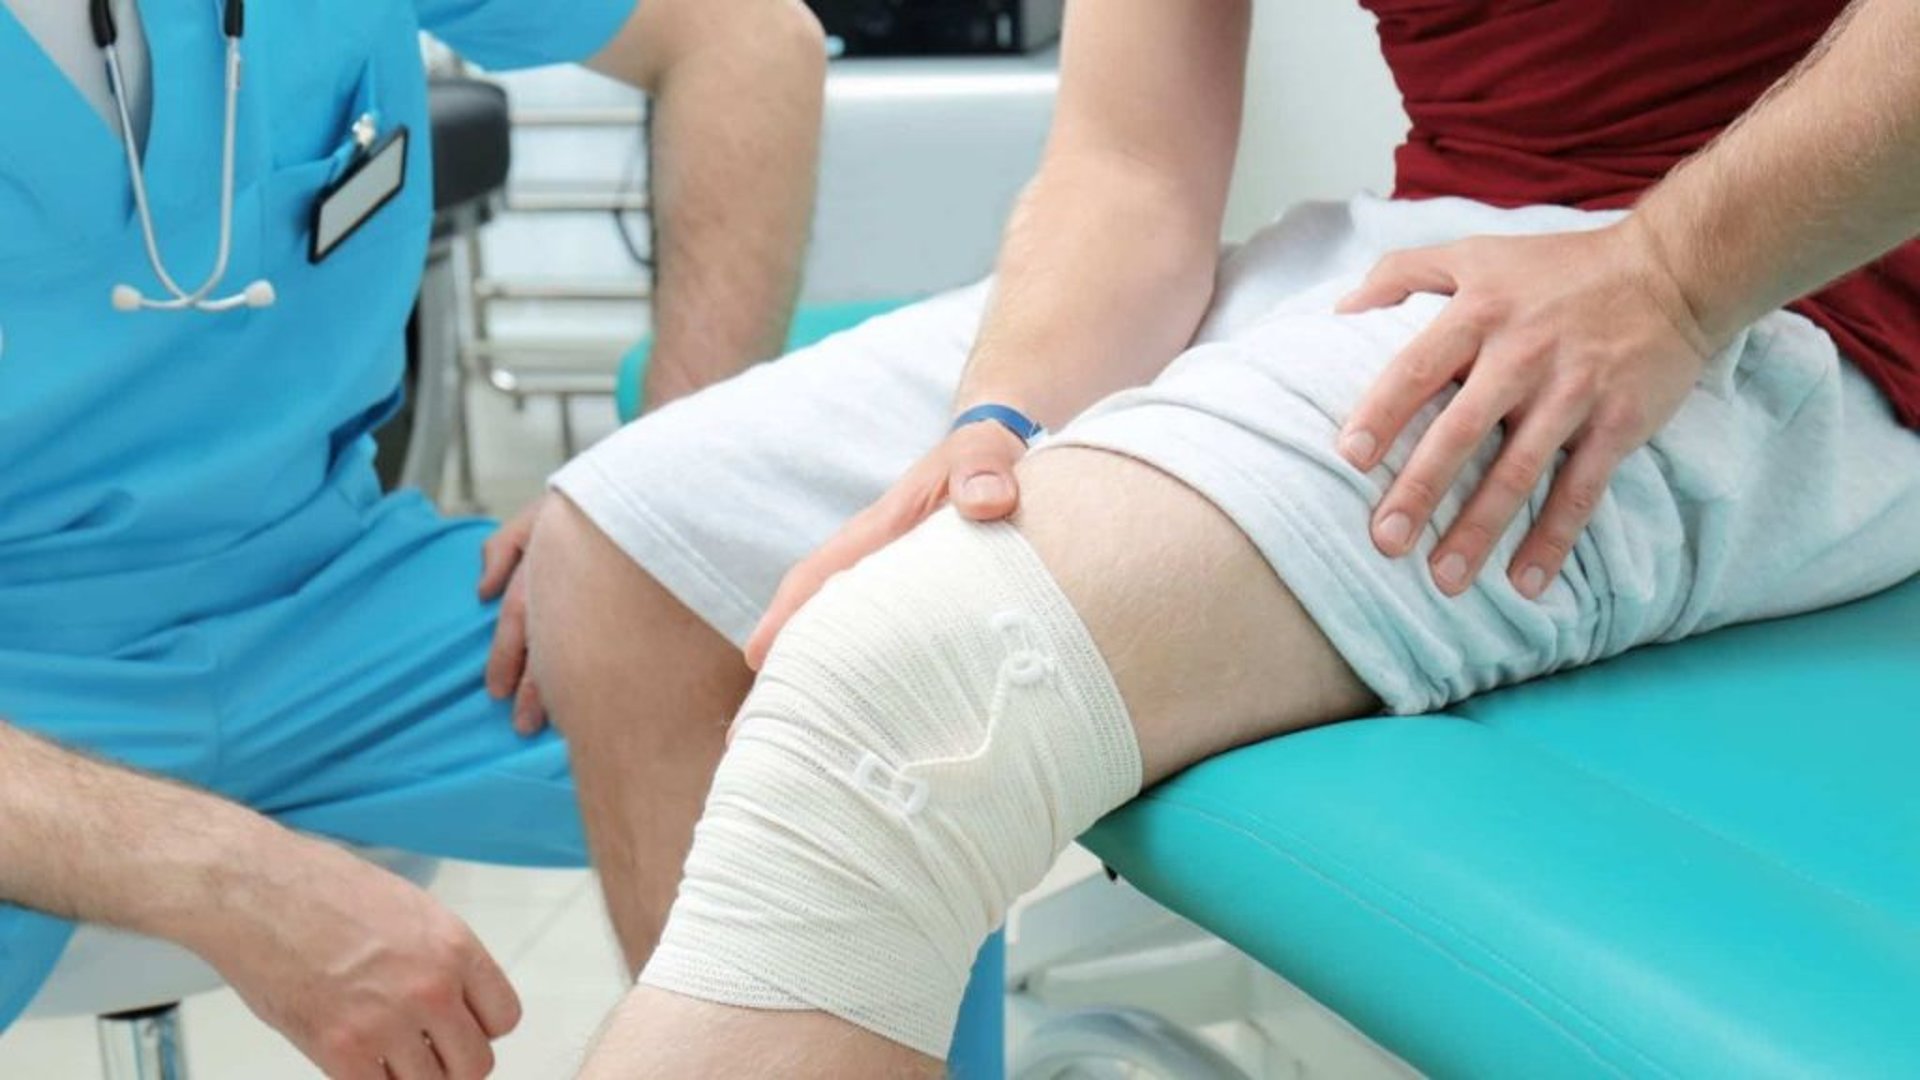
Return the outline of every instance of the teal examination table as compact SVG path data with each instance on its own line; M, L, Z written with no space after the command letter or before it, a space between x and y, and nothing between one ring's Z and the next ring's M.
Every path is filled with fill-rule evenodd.
M1435 1076L1920 1077L1920 577L1880 595L1826 612L1724 630L1473 699L1440 715L1351 722L1268 741L1211 760L1159 786L1095 826L1083 842L1136 887L1282 974L1421 1071ZM985 950L955 1044L955 1075L967 1080L1000 1075L997 941ZM807 343L893 305L859 304L802 310L793 343ZM622 409L630 416L642 349L624 371Z

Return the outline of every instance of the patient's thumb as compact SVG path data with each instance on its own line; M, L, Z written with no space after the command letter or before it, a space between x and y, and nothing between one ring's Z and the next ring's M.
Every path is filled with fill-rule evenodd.
M1012 469L1009 465L995 462L975 462L958 467L953 471L949 497L962 516L978 521L998 520L1010 515L1017 507L1018 493Z
M948 449L950 457L948 499L964 517L978 521L998 520L1012 514L1018 505L1018 491L1014 473L1015 465L1025 452L1024 444L996 424L980 423L963 428L953 433Z

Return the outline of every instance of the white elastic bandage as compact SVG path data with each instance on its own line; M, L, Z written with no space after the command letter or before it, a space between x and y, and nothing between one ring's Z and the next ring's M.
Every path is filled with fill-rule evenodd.
M667 928L640 981L696 999L756 1008L822 1010L932 1056L944 1057L975 952L1018 894L1038 883L1058 853L1096 819L1139 792L1142 766L1133 729L1112 677L1080 620L1025 540L1010 525L968 525L949 511L830 583L784 630L738 719L734 740L717 773Z

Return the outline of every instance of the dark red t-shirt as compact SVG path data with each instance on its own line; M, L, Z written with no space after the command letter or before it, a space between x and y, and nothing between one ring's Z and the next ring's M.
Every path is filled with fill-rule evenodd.
M1588 208L1623 208L1738 116L1809 50L1843 8L1844 0L1361 0L1378 18L1381 44L1412 121L1407 140L1396 152L1396 197L1458 195L1498 205L1545 203ZM1885 392L1903 423L1920 430L1920 242L1911 242L1791 306L1824 328L1847 356Z

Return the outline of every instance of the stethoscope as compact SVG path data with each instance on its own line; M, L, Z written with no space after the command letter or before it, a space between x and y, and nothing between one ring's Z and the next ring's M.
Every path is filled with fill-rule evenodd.
M163 300L150 299L129 283L115 285L110 296L114 308L121 311L194 309L206 312L222 312L242 307L265 308L276 300L273 285L263 278L249 283L241 292L222 297L210 296L224 278L231 251L237 109L241 69L241 40L244 34L244 0L225 0L221 27L226 41L225 96L219 239L215 263L207 278L192 292L182 289L168 271L159 249L143 177L141 154L135 143L120 60L117 51L117 27L112 10L112 0L91 0L90 11L93 35L106 60L111 93L117 109L129 175L149 261L158 280L172 296Z

